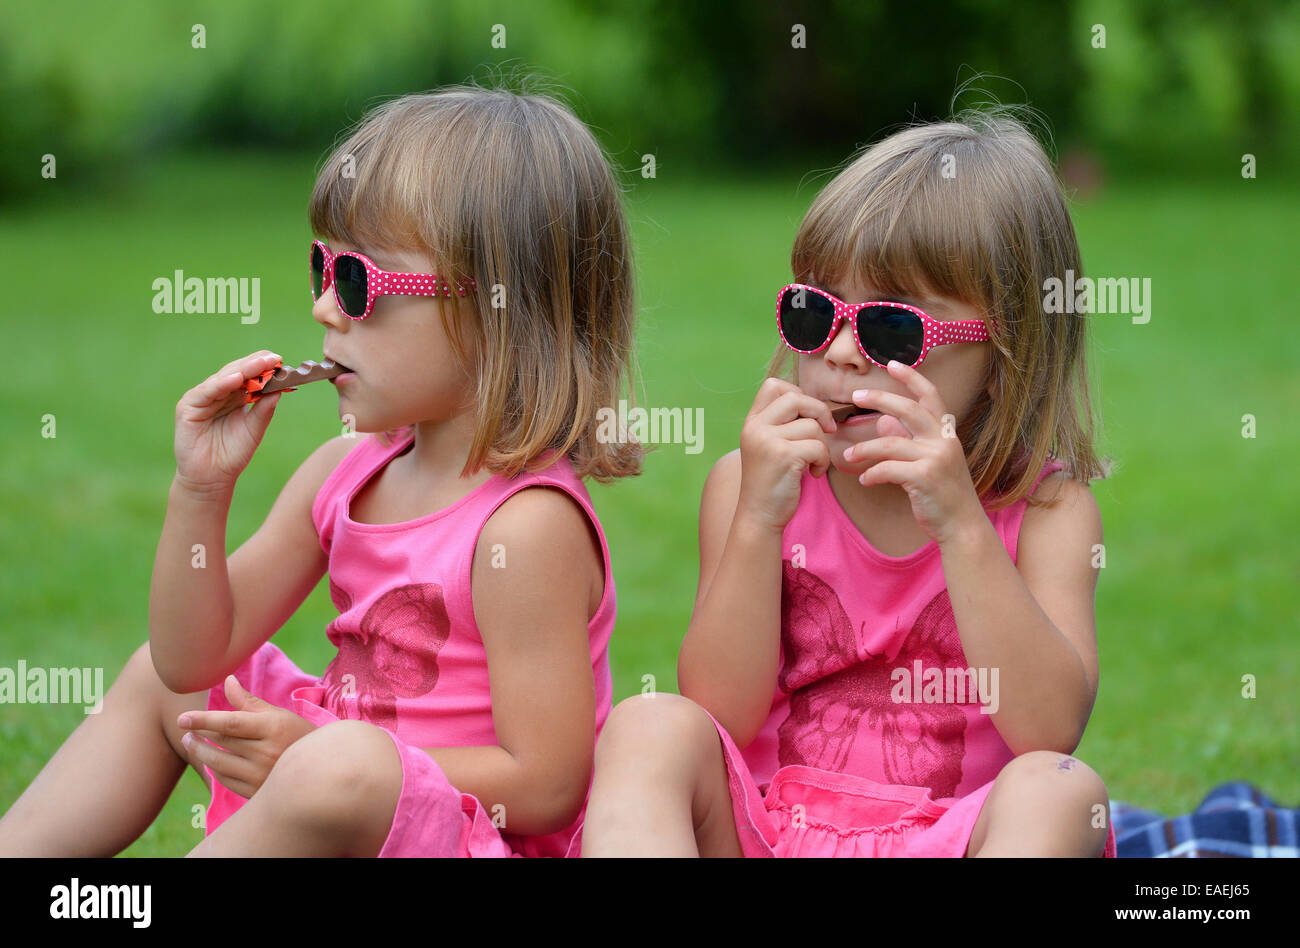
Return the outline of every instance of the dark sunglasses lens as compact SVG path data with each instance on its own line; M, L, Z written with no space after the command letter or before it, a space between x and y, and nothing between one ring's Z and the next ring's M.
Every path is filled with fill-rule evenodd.
M364 265L356 257L336 256L334 272L335 283L345 314L354 318L360 317L365 313L368 296L367 275Z
M819 294L807 290L789 289L782 296L780 310L781 330L787 344L798 350L812 352L827 342L834 319L835 311L833 302Z
M313 243L311 255L311 274L313 299L318 299L322 293L324 278L324 257L321 248Z
M875 306L860 311L857 317L858 338L868 354L880 364L887 365L890 360L897 360L906 365L913 365L919 358L923 347L924 327L919 317L910 311L895 307Z

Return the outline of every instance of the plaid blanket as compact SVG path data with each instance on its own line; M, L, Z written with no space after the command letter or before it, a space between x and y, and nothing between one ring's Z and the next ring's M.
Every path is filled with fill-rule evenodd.
M1118 801L1111 801L1111 813L1119 857L1300 857L1300 809L1281 807L1251 784L1241 780L1215 786L1193 813L1171 818Z

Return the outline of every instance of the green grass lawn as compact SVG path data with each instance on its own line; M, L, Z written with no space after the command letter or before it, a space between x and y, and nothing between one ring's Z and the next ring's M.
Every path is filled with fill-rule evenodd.
M1300 805L1296 587L1300 572L1297 409L1300 399L1291 252L1300 193L1281 181L1243 181L1232 172L1221 181L1186 184L1146 181L1113 188L1075 210L1086 268L1091 275L1151 277L1153 317L1143 326L1117 315L1095 319L1093 372L1103 419L1101 449L1119 462L1116 476L1093 485L1105 519L1106 562L1097 602L1102 674L1099 698L1079 755L1099 770L1114 798L1171 812L1186 811L1217 781L1246 777L1289 805ZM172 159L136 169L106 194L77 194L64 187L65 164L42 204L0 215L0 248L10 272L0 488L3 492L0 666L104 666L107 686L147 634L148 588L172 471L172 416L179 394L235 356L266 347L293 361L320 356L323 329L310 318L305 267L311 162L240 156ZM787 255L799 220L822 180L677 180L665 169L628 194L639 262L639 356L644 379L643 405L704 409L705 439L699 455L665 444L649 454L642 477L592 491L613 551L620 613L612 651L616 700L640 691L645 674L662 690L675 690L675 656L688 620L697 580L696 522L700 489L712 462L732 447L774 344L773 295L789 275ZM257 528L288 476L316 445L339 432L334 391L314 385L284 400L261 449L239 483L227 533L232 550ZM79 706L0 704L0 812L9 807L80 720ZM262 320L247 326L236 316L164 316L152 312L152 280L178 269L191 276L260 277ZM188 770L160 818L128 855L181 855L200 839L190 808L207 800L201 782ZM332 653L323 628L335 614L322 583L274 639L303 667L322 672ZM56 416L57 438L40 435L45 414ZM1241 437L1245 414L1255 416L1256 438ZM1256 698L1241 696L1245 675L1255 676ZM84 386L67 380L76 372L95 379Z

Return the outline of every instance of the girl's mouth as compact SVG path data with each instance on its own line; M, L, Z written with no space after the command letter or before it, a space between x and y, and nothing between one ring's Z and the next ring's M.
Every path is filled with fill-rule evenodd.
M342 363L331 359L330 362L335 366L342 371L330 381L335 384L354 378L356 374L354 370Z
M834 421L839 425L863 424L879 415L880 411L860 407L856 405L833 402L827 402L832 408L831 414Z
M867 424L879 417L880 412L876 410L858 409L857 413L851 414L841 423L845 427L850 426Z

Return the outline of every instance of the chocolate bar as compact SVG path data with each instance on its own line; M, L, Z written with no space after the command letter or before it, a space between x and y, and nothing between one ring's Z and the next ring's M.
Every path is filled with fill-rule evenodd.
M832 402L825 403L832 408L831 415L837 424L843 423L852 413L863 410L855 405Z
M262 396L279 391L293 391L300 385L322 380L331 379L347 371L347 368L329 360L319 363L312 360L306 360L298 367L286 367L280 362L274 367L266 370L256 377L245 381L246 403L254 402Z

